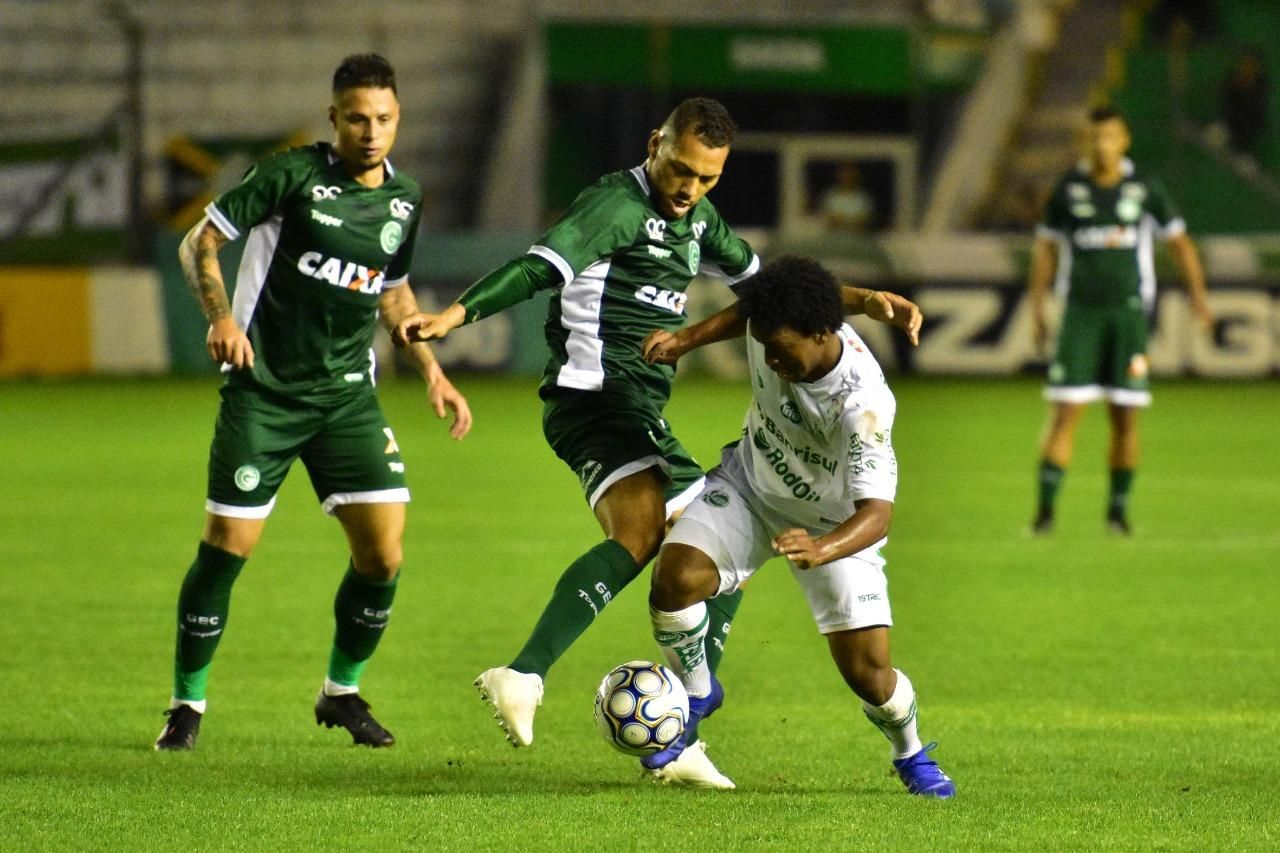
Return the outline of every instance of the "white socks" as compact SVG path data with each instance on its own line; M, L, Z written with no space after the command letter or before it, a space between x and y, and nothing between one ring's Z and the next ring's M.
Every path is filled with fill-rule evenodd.
M705 639L708 633L709 619L705 602L700 602L688 608L673 613L650 608L651 621L654 637L664 656L666 664L679 675L689 695L695 697L707 697L711 691L711 676L705 652Z
M183 705L190 706L193 710L202 715L206 712L207 700L194 700L178 699L175 697L171 697L170 705L170 709L175 709Z
M885 735L891 745L892 760L897 760L908 757L923 748L918 735L916 718L917 712L914 689L910 681L904 673L896 669L897 682L893 694L885 704L877 707L862 701L864 713Z

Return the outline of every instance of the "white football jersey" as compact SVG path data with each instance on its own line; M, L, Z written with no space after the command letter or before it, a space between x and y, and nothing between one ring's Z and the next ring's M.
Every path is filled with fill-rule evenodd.
M869 498L893 501L896 492L897 464L890 438L897 405L877 361L853 329L845 323L837 332L844 346L839 362L827 375L811 383L792 383L781 378L766 364L763 346L748 334L746 339L753 400L745 418L743 438L726 461L739 469L761 503L800 526L825 533L854 514L856 501Z

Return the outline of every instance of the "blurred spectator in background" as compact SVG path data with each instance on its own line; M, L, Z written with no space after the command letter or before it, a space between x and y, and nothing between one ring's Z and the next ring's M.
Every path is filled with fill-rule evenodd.
M1268 78L1260 49L1255 47L1246 50L1237 58L1222 85L1221 95L1222 111L1221 119L1227 131L1227 141L1234 152L1256 158L1258 141L1267 127Z
M1212 0L1158 0L1148 20L1148 30L1152 36L1162 41L1166 41L1174 38L1192 40L1197 40L1212 34L1216 25L1216 14Z
M823 194L819 209L828 231L861 233L869 229L875 216L875 202L871 195L863 188L861 174L856 163L852 161L841 161L836 168L835 184Z

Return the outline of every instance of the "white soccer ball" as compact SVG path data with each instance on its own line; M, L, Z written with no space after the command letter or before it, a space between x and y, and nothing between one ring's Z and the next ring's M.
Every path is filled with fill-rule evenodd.
M597 691L594 706L594 715L597 726L605 740L624 754L639 756L652 754L667 748L683 733L689 717L689 704L686 690L676 674L669 669L653 662L638 660L622 664L606 675Z

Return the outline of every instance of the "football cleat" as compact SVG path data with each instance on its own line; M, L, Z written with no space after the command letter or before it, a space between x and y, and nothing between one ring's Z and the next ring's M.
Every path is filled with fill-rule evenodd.
M481 673L473 682L481 697L494 711L494 717L514 747L529 746L533 740L533 722L537 707L541 705L543 694L543 681L539 675L532 673L522 673L508 667L496 667Z
M720 682L713 676L711 680L711 693L705 697L689 696L689 717L684 731L671 746L659 752L642 758L640 763L649 770L657 770L676 760L692 741L696 742L696 732L699 722L712 714L724 703L724 690Z
M158 751L181 751L194 749L200 726L202 714L185 703L163 712L169 718L153 747Z
M1132 531L1124 512L1110 511L1107 517L1107 528L1109 533L1122 536L1130 536Z
M734 782L720 772L714 765L706 754L707 743L700 740L685 748L678 757L661 767L654 769L644 769L645 776L655 781L665 784L711 789L730 790L737 788Z
M938 798L949 798L955 795L956 787L954 783L927 754L938 746L936 742L931 742L913 755L892 762L893 767L909 792L914 795Z
M1044 510L1040 510L1030 526L1029 531L1032 536L1044 536L1052 533L1054 524L1054 518L1052 512Z
M356 693L333 696L326 695L322 689L316 701L315 708L316 723L331 728L338 726L344 728L352 735L354 744L375 747L389 747L395 744L394 736L377 722L369 712L370 705Z

